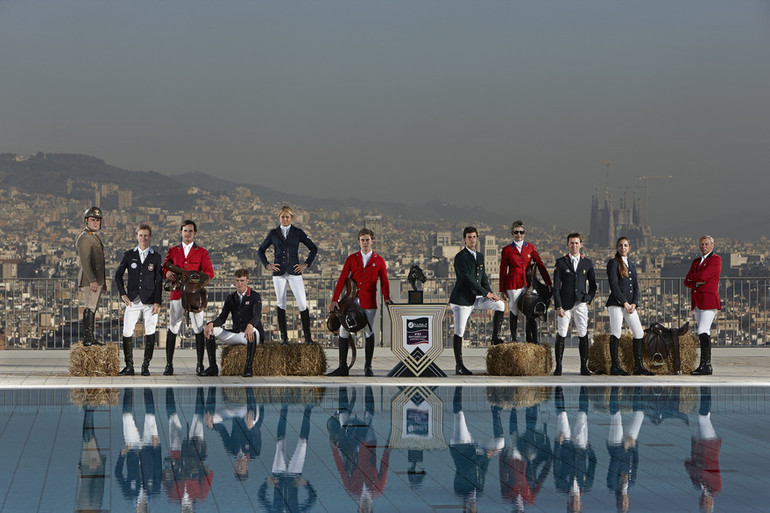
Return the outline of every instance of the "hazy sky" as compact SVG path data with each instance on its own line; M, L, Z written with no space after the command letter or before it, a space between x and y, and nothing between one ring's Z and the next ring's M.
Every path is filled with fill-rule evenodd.
M0 0L0 152L64 152L92 154L120 167L169 173L199 171L305 195L373 198L417 203L430 198L483 207L535 224L586 230L592 191L605 185L603 159L610 161L612 190L616 198L628 190L643 197L639 175L673 175L672 179L650 181L650 221L655 233L735 231L713 235L741 237L763 234L770 221L766 206L770 179L770 2L757 0L468 0L294 1L290 0L150 1Z

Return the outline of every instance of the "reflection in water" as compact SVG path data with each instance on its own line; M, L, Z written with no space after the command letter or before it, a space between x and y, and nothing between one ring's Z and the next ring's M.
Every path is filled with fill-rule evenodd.
M763 454L770 452L765 430L770 418L770 389L643 387L541 387L535 390L518 387L418 387L359 387L319 389L214 388L128 389L102 394L108 399L93 406L65 392L33 395L22 391L0 391L0 494L0 512L59 511L62 504L74 504L74 512L138 511L145 512L220 511L293 513L374 511L415 512L459 509L497 513L529 511L716 511L746 512L766 511L767 485ZM606 492L598 491L597 476L606 477ZM48 462L44 471L30 463Z
M721 447L721 439L717 434L711 421L711 387L700 387L700 403L697 421L691 443L691 457L685 461L685 467L693 484L701 493L699 501L700 512L711 513L714 509L714 497L721 491L722 483L719 465L719 455Z
M78 479L75 506L75 512L81 512L102 511L106 474L106 463L107 455L100 450L95 427L94 416L101 409L95 406L83 406L83 419L80 457L78 465Z
M574 434L567 414L563 387L555 387L555 406L557 410L557 436L554 442L554 479L556 490L568 494L568 512L575 513L582 511L582 495L592 489L597 463L597 457L589 441L588 432L588 416L589 402L588 387L582 386L579 392L578 412L574 421Z
M114 475L124 497L135 503L137 512L145 512L149 510L149 499L159 494L161 485L162 459L155 408L154 397L151 389L144 389L144 404L145 408L143 430L139 432L134 414L134 389L124 389L123 395L122 418L124 444L117 458L114 471Z
M213 471L208 469L205 462L208 456L208 445L204 437L204 420L210 420L216 408L216 388L210 387L208 391L208 399L204 401L204 388L197 387L194 414L185 435L176 405L174 389L170 388L166 390L166 408L169 420L169 457L165 459L163 469L163 484L167 495L172 501L180 503L182 512L192 512L196 503L206 500L210 490L213 478Z
M291 513L308 511L316 501L316 492L310 482L303 477L303 471L306 459L312 409L310 405L305 406L298 440L291 457L287 463L286 440L286 432L289 406L283 403L280 410L276 440L275 452L270 475L260 487L258 494L259 502L264 506L266 511L277 513L287 512ZM267 496L268 486L274 490L272 499ZM300 499L300 490L306 490L305 498Z
M383 451L378 470L377 461L377 440L373 425L375 414L375 407L372 387L367 386L365 390L363 419L354 412L356 397L356 389L351 389L352 399L349 400L348 388L339 388L338 409L328 420L327 427L333 458L345 489L349 494L358 499L358 511L363 513L373 511L373 499L385 492L390 454L389 446Z

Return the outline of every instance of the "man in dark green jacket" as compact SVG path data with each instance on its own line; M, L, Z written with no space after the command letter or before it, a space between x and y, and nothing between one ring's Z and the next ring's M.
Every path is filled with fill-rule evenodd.
M501 298L492 292L485 269L483 253L476 251L478 240L478 230L470 225L463 230L463 236L465 247L455 256L454 263L456 278L456 283L450 296L450 307L453 311L454 321L454 331L453 346L456 363L456 374L461 375L473 374L463 365L462 354L462 339L468 319L474 309L494 310L492 344L496 345L503 341L498 337L503 320L505 305Z

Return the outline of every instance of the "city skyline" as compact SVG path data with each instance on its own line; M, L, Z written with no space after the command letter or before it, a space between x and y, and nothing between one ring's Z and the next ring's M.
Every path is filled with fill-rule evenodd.
M173 175L196 171L300 195L414 203L435 200L484 208L508 218L567 229L587 229L592 195L604 189L606 165L610 161L610 189L616 202L627 192L643 197L643 176L672 176L650 181L649 221L656 236L709 232L718 237L758 239L770 217L761 207L770 181L765 170L770 159L770 107L765 93L770 83L770 8L764 3L703 1L624 3L593 0L581 3L465 2L422 1L364 4L348 1L281 3L233 1L222 7L196 2L101 4L77 0L62 2L0 2L0 63L3 67L0 137L4 151L25 154L59 152L93 154L118 167Z

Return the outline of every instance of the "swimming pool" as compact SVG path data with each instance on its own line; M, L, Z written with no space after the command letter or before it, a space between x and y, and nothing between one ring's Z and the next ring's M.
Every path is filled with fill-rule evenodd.
M767 427L770 422L770 389L763 387L382 387L353 386L317 388L236 387L0 390L0 512L123 511L227 511L250 512L377 511L398 512L456 510L493 512L524 511L705 511L768 512L767 458L770 454Z

